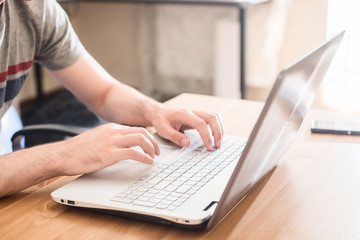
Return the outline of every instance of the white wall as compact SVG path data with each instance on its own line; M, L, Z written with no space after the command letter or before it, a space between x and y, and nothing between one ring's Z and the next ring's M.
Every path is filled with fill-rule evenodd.
M211 94L214 75L214 33L217 20L233 22L237 23L238 18L236 9L224 7L161 5L152 5L121 3L69 3L63 5L68 12L74 27L88 51L116 78L132 86L142 89L146 84L151 87L171 89L164 94L170 95L185 91ZM273 0L269 3L250 7L248 13L246 71L247 86L251 88L267 90L272 84L277 74L283 66L293 61L325 39L326 8L327 0ZM33 97L35 93L33 80L29 79L21 95L21 99ZM57 83L46 75L45 90L49 91L58 87Z

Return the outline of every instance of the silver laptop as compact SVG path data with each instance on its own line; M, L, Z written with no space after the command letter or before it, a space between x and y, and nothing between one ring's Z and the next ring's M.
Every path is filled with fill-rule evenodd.
M260 115L248 140L244 137L234 136L225 136L223 146L211 152L206 151L199 136L194 132L187 133L191 140L191 147L182 149L177 147L159 138L162 155L156 159L155 165L150 166L130 160L121 161L114 165L93 173L84 175L56 190L51 195L56 202L70 206L84 208L137 219L185 228L202 228L211 229L223 219L247 194L261 179L275 167L290 145L310 107L339 44L344 34L343 31L306 56L283 70L279 75Z

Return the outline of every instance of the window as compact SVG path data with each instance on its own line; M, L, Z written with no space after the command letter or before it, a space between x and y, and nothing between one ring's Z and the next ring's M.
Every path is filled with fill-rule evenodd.
M330 37L345 29L346 31L344 38L332 63L324 82L323 89L322 99L325 105L332 108L356 112L360 111L360 28L360 1L356 0L328 0L328 13L327 36Z

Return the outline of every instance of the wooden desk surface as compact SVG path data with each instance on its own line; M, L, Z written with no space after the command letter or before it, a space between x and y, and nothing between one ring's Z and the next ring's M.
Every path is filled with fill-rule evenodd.
M246 199L235 208L226 219L210 232L183 230L101 214L63 206L52 201L50 197L51 192L74 177L63 177L31 188L12 196L0 199L0 239L149 239L293 239L360 239L360 137L311 134L309 128L311 119L333 119L348 120L355 119L359 121L360 117L349 114L343 114L320 110L312 110L305 121L295 142L278 167L251 192ZM189 107L222 113L226 134L248 135L262 107L262 103L240 100L233 100L188 94L184 94L168 102L169 105Z

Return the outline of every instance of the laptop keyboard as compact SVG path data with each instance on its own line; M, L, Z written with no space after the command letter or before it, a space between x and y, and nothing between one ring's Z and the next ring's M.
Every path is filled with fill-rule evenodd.
M192 143L190 147L185 149L178 157L171 161L167 161L161 164L149 174L128 187L110 200L118 202L137 205L147 207L174 211L212 179L232 162L238 160L245 146L247 139L242 137L229 136L225 136L222 147L211 152L206 150L200 138L197 142Z

